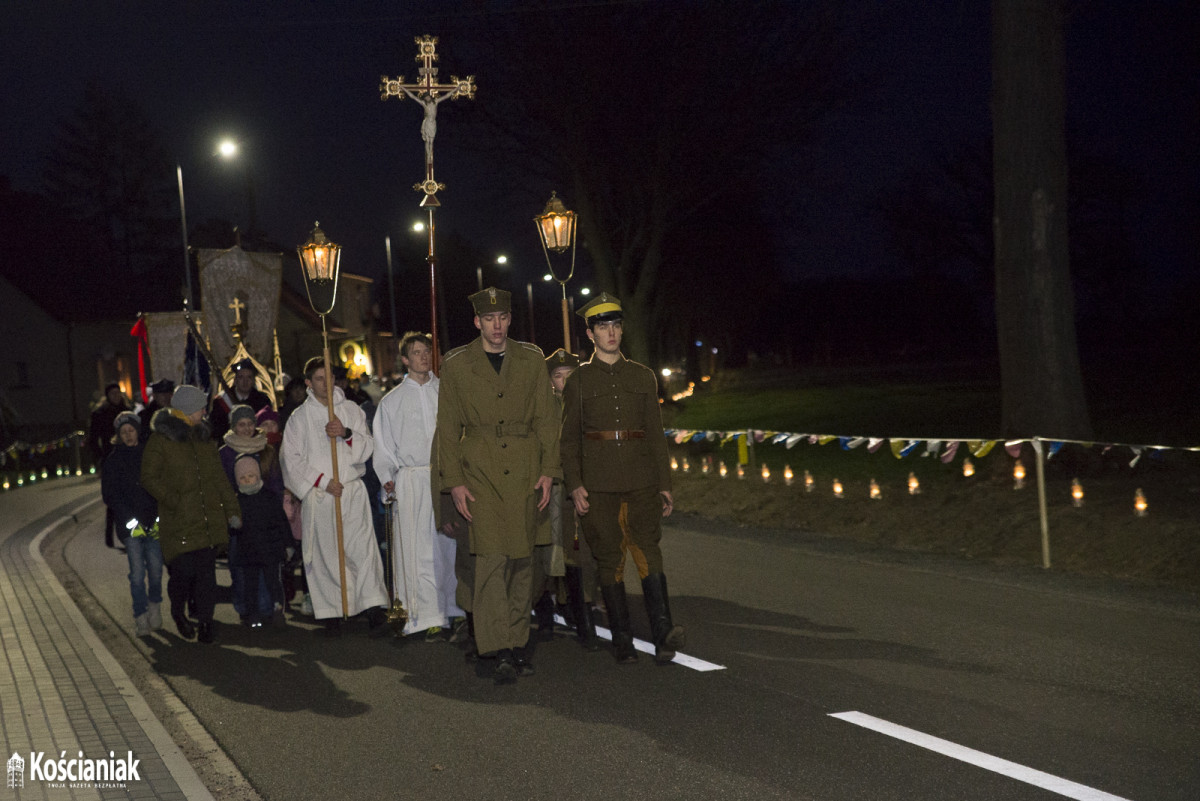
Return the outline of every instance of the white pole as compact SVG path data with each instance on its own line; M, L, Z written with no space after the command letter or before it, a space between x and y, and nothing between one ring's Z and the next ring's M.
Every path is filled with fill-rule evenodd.
M1049 532L1045 484L1044 463L1042 442L1039 437L1034 437L1031 441L1035 454L1037 473L1039 511L1041 531L1043 568L1048 570L1051 565Z

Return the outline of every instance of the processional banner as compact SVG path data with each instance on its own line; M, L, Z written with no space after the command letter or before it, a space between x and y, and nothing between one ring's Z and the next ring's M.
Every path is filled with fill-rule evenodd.
M282 279L282 253L247 252L236 246L228 250L199 249L198 256L201 302L206 324L205 334L220 368L224 367L237 349L231 328L236 324L242 325L242 342L251 355L262 364L273 364L273 347Z

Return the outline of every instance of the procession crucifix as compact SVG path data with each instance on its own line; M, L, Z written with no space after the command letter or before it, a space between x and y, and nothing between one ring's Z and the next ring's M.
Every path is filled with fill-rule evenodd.
M244 327L241 315L242 310L247 308L246 304L238 297L235 294L233 302L227 305L235 314L235 322L230 326L231 332L235 339L240 341Z
M380 85L381 99L386 101L389 97L411 98L423 107L424 113L421 130L425 154L425 176L423 181L414 185L414 189L425 194L419 206L429 211L427 261L430 268L430 293L433 370L437 374L440 358L440 351L438 345L436 261L434 251L434 209L441 205L435 194L446 186L437 182L434 176L433 147L436 131L437 106L447 99L467 98L472 100L476 89L473 74L461 80L454 74L448 84L438 83L438 68L432 65L439 59L436 51L437 37L426 35L415 39L418 48L419 78L415 83L405 83L402 75L394 79L382 75Z

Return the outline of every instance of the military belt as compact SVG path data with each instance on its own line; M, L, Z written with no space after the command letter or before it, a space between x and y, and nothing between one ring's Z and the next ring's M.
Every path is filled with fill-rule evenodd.
M494 436L498 438L509 436L525 437L530 435L531 429L529 425L524 423L517 423L513 424L504 424L476 426L466 426L465 430L466 436Z
M608 431L592 431L584 433L584 437L591 440L616 440L643 439L645 436L645 432L641 430L612 430Z

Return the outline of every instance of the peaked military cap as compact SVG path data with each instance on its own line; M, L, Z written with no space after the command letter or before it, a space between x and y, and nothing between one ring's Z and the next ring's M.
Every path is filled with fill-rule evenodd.
M176 386L174 381L168 378L166 379L162 379L150 385L152 391L158 393L165 393L174 391Z
M594 322L614 321L623 319L623 311L620 301L615 296L608 293L603 292L577 312L589 326Z
M481 316L485 314L499 312L511 312L511 292L493 287L489 287L469 296L476 315Z
M561 348L548 355L545 360L548 371L552 374L557 368L564 367L573 369L578 368L580 363L578 356L572 354Z
M249 370L254 372L254 365L251 359L245 358L231 365L231 369L235 372L239 372L243 370Z

